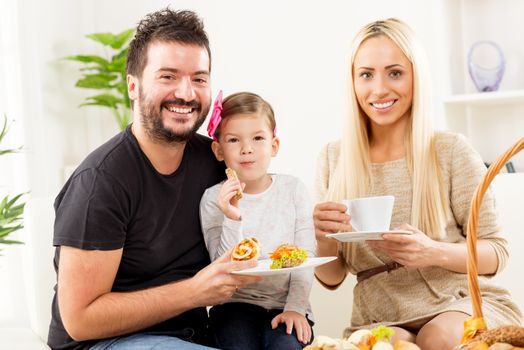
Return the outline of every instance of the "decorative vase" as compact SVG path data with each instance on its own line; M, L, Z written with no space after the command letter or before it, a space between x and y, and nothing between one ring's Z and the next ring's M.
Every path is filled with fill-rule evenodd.
M498 90L501 81L505 70L505 60L502 51L498 45L491 41L480 41L473 44L468 53L468 65L469 73L478 91L482 92Z

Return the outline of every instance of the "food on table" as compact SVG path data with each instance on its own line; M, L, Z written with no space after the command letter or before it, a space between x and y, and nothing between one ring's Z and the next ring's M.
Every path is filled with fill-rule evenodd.
M416 344L401 340L397 340L394 344L391 344L391 338L394 334L394 330L388 327L380 325L370 330L358 330L352 333L348 338L342 339L333 339L323 336L316 336L313 344L304 348L304 350L421 350Z
M464 350L503 350L524 349L524 328L516 325L505 325L507 326L502 326L482 332L470 341L455 348L457 349Z

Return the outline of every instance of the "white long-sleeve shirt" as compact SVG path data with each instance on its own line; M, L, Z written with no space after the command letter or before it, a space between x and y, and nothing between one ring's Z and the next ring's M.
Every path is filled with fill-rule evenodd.
M242 198L239 202L239 208L241 212L241 221L231 220L225 217L218 205L218 196L222 182L206 190L202 198L200 206L201 221L205 240L211 260L215 260L245 237L257 237L261 243L261 252L260 259L268 259L270 253L276 249L280 244L291 243L307 250L310 257L314 257L315 249L315 240L312 214L313 210L311 201L306 187L298 178L288 175L272 174L272 182L269 188L262 193L254 194L244 193ZM313 268L287 274L268 276L261 281L238 290L232 297L231 302L244 302L258 305L267 309L282 309L286 311L293 311L306 315L313 321L309 300L313 277Z

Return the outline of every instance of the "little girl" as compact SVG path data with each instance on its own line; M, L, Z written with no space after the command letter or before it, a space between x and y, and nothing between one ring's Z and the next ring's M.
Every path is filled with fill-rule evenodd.
M315 247L314 228L312 220L312 207L306 186L294 176L267 173L271 158L277 155L280 140L275 136L275 120L272 108L265 100L253 93L242 92L228 96L221 104L221 92L217 98L208 129L209 134L213 138L212 149L219 161L225 161L226 166L235 170L239 180L229 179L206 190L202 198L200 208L202 226L205 240L212 261L216 259L245 237L255 236L261 243L261 259L267 259L269 253L283 243L291 243L307 250L310 257L314 256ZM312 336L312 316L309 299L313 276L312 269L286 274L281 274L269 277L259 282L237 290L230 302L212 307L210 311L210 322L215 331L219 348L228 350L271 349L302 349L304 345L310 343ZM239 201L235 196L238 190L243 190L243 196Z

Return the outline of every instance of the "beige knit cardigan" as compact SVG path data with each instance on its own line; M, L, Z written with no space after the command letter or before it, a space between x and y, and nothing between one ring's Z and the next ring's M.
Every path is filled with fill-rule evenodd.
M459 311L472 314L466 275L437 267L415 268L403 268L379 274L356 285L354 289L351 323L347 330L372 327L377 324L392 325L408 325L416 329L433 317L445 311ZM462 135L440 132L435 135L436 147L439 163L442 171L449 209L452 214L446 225L446 242L464 242L470 202L474 191L486 169L480 157ZM412 189L406 159L371 164L372 186L370 196L383 195L395 195L395 201L392 218L391 229L403 223L410 223ZM505 324L520 324L522 316L516 304L511 301L508 291L491 283L490 276L480 276L479 281L482 293L484 317L490 328ZM507 241L499 235L494 197L489 190L483 202L478 228L478 238L487 240L493 247L497 255L499 264L497 272L503 269L508 259ZM340 244L339 253L350 273L355 274L360 271L391 262L388 256L370 247L364 242ZM330 178L335 168L340 150L340 142L326 144L319 157L318 172L316 179L316 197L318 201L324 201Z

